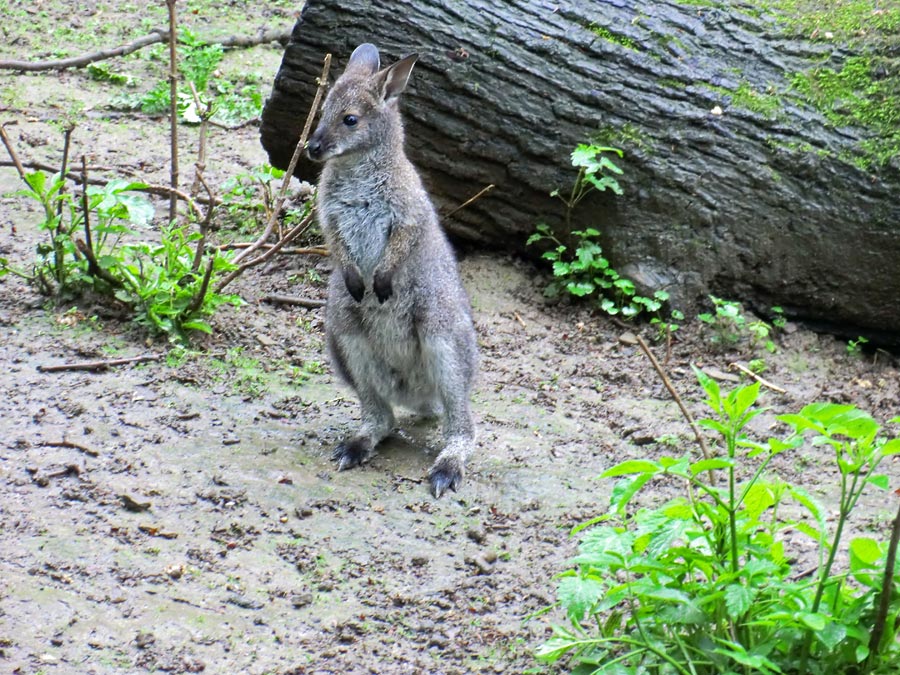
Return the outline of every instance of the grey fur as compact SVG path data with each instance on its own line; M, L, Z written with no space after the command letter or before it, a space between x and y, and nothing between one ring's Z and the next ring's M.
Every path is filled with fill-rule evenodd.
M318 184L318 215L334 264L329 284L326 320L327 345L335 370L354 388L360 400L362 424L356 434L339 445L332 456L341 470L361 464L395 426L394 407L400 406L425 414L443 414L444 446L429 473L432 492L438 498L448 488L456 490L463 478L465 463L474 446L475 432L468 401L477 367L477 344L468 299L461 282L454 256L418 174L405 155L402 122L397 103L418 56L411 55L380 71L378 53L374 45L362 44L353 53L347 67L326 98L320 122L306 148L311 159L326 162Z

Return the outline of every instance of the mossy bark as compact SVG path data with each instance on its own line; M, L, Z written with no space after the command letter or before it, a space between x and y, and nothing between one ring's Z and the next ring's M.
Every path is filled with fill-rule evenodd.
M775 15L673 2L645 3L585 1L547 4L533 0L474 0L464 3L418 0L386 4L352 0L308 0L294 31L263 114L261 138L274 166L287 166L325 52L333 52L338 73L355 45L369 40L380 47L385 64L413 51L421 54L403 104L407 126L407 147L439 205L447 212L491 182L497 188L443 222L454 237L508 250L525 251L525 241L538 221L562 228L563 206L548 193L569 186L576 175L568 156L577 143L593 140L624 149L623 197L600 195L583 203L573 215L573 227L595 226L603 232L607 254L618 269L668 287L684 306L710 293L747 302L761 312L778 303L792 316L842 327L843 332L892 339L900 330L900 163L889 151L874 160L865 149L884 129L841 126L792 82L796 75L829 65L834 68L864 48L792 37ZM314 181L317 168L307 163L299 165L297 175ZM899 78L889 68L879 78Z

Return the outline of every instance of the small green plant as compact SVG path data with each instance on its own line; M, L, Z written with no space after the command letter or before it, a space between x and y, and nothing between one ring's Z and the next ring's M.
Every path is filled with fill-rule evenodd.
M861 357L863 353L863 346L870 341L863 336L859 336L856 340L849 340L846 349L849 356L856 357Z
M260 221L267 222L275 205L275 195L285 172L266 163L247 172L230 178L223 183L222 205L225 209L227 225L242 231L251 231L256 229Z
M24 176L28 187L16 194L36 200L43 207L43 218L37 227L46 234L46 240L37 245L37 258L30 271L14 268L5 260L0 260L0 274L13 273L33 283L40 292L60 298L78 296L88 292L115 299L134 310L136 321L155 332L167 334L179 341L186 340L188 331L211 332L206 318L224 303L237 304L241 302L237 296L220 294L210 289L217 277L235 268L229 261L230 253L214 254L206 257L206 268L191 246L201 239L201 234L186 235L184 227L162 227L160 244L151 244L134 240L138 235L135 229L147 226L154 213L153 205L138 191L146 188L144 184L115 179L104 186L87 188L87 209L82 201L63 190L63 179L40 171Z
M856 537L845 546L844 535L849 516L866 488L888 489L889 479L876 472L883 458L900 453L900 438L887 439L875 419L853 406L824 403L810 404L797 413L777 417L792 431L761 443L748 436L748 424L763 411L757 404L759 382L723 393L716 382L695 369L713 416L700 422L719 436L720 454L696 460L688 456L627 460L606 471L602 478L620 478L612 492L609 513L574 528L581 536L580 554L571 561L575 567L559 576L558 596L570 622L554 627L554 636L538 649L537 659L554 663L568 656L571 672L580 675L748 675L755 674L812 675L894 673L900 653L900 581L885 572L889 546L870 537ZM798 449L808 442L832 451L841 490L834 521L809 493L771 473L775 457ZM660 506L639 507L632 501L649 483L659 479L683 485L683 493ZM808 536L819 550L814 573L809 577L796 571L810 563L790 547L796 542L791 530ZM835 560L847 553L848 569L837 570ZM886 591L886 614L874 613Z
M650 324L655 327L657 331L655 337L657 341L669 339L680 327L680 322L684 320L684 314L680 310L672 309L668 321L657 316L650 319Z
M623 277L610 266L597 239L601 233L593 228L573 231L572 235L578 238L574 254L569 253L568 247L561 242L547 225L541 224L536 226L537 232L528 239L527 243L548 242L556 245L543 254L542 258L551 262L555 279L544 289L547 297L558 297L563 291L578 297L593 297L601 309L611 315L621 315L626 318L634 317L642 312L657 313L668 298L667 292L658 289L652 298L637 295L633 281Z
M184 31L180 38L178 66L185 83L192 83L197 96L191 91L190 85L185 84L178 89L178 111L183 121L194 124L200 123L204 116L220 124L235 125L258 116L262 110L263 96L255 82L239 84L222 78L218 69L225 53L221 45L203 43L190 31ZM162 114L170 111L171 91L168 80L160 80L145 94L120 96L113 101L114 106L129 109L137 109L146 114Z
M541 223L536 226L536 232L528 238L527 245L539 243L552 245L541 257L551 262L555 279L548 286L544 293L549 297L556 297L563 291L578 297L593 297L601 309L609 314L631 318L643 312L656 315L668 298L668 294L660 289L649 298L637 294L634 282L620 275L609 263L599 242L600 232L593 228L571 231L571 218L574 208L591 192L609 190L620 196L623 192L616 177L624 172L609 158L610 154L623 157L620 149L590 144L579 144L571 155L572 165L579 170L573 185L567 195L556 189L550 194L564 202L566 228L576 240L574 253L556 237L549 225Z
M210 290L211 282L216 278L236 268L229 261L230 253L213 253L207 259L208 271L195 266L195 243L203 237L199 233L187 234L184 226L171 225L162 227L160 244L134 243L123 245L121 258L115 261L114 271L125 282L115 297L137 309L135 320L154 332L167 334L182 342L186 340L188 331L213 332L206 318L214 313L223 303L238 306L243 303L239 296L220 294Z
M762 320L747 321L740 303L726 300L710 295L715 311L698 314L698 319L711 328L711 342L718 347L725 349L737 346L745 338L749 339L751 347L763 346L769 353L774 353L778 349L771 337L773 330L772 325ZM781 327L785 325L782 317L776 312L776 319Z

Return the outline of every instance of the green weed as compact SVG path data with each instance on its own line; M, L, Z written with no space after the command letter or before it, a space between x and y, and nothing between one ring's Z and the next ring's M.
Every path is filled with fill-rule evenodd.
M879 604L889 546L868 536L844 541L845 526L862 493L870 487L888 489L889 478L876 472L883 458L900 453L900 439L887 439L874 418L852 406L822 403L805 406L800 412L777 417L791 432L759 443L747 434L748 423L763 411L757 404L759 383L722 393L715 381L696 370L713 416L700 423L719 436L719 454L698 461L688 456L626 460L603 473L602 478L620 478L613 490L608 513L574 528L581 536L580 552L570 570L560 575L558 597L569 624L553 626L554 636L537 650L537 659L553 663L567 657L571 673L618 675L742 675L759 674L810 675L894 673L900 653L900 581L892 578L886 620L876 624L874 608ZM808 444L831 450L841 492L834 520L809 493L772 473L772 459L796 451ZM662 480L683 486L683 493L660 506L638 507L632 501L649 483ZM817 548L817 563L811 576L800 573L795 532L807 536ZM835 569L838 555L848 555L848 570Z

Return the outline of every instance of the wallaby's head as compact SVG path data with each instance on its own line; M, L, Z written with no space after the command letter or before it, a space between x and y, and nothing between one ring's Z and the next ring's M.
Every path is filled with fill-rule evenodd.
M397 102L399 96L404 90L418 55L413 54L381 70L377 47L366 42L354 50L344 71L326 97L319 124L307 143L307 154L311 160L323 161L346 154L369 151L379 145L392 142L402 132Z

